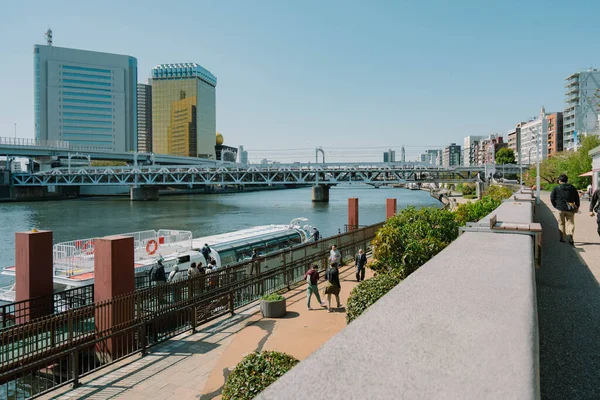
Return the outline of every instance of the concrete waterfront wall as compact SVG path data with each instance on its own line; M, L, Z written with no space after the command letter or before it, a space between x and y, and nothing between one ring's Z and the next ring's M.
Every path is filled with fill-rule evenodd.
M465 232L454 242L372 306L359 318L262 393L260 399L346 398L351 399L424 399L437 398L460 399L539 399L539 374L537 311L535 290L534 239L526 235L484 232ZM515 223L531 223L533 216L533 205L531 201L516 202L513 198L500 206L495 212L499 221ZM489 225L489 216L481 221L482 230Z

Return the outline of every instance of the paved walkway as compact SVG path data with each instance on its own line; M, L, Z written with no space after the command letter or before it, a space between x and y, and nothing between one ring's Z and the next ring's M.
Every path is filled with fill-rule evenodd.
M600 239L596 231L596 219L589 216L587 200L582 201L581 214L577 214L575 220L575 247L559 242L557 216L549 201L549 193L545 192L542 196L543 203L537 209L537 220L543 225L543 239L542 266L536 275L540 347L540 375L542 399L600 399L600 286Z
M308 356L334 335L345 327L345 307L328 314L326 309L320 307L313 296L312 303L313 311L306 310L306 284L286 293L288 314L282 319L263 318L256 304L240 310L232 317L225 317L200 328L197 334L183 334L152 348L147 356L142 357L135 355L82 379L82 384L78 389L61 388L42 398L51 399L148 399L154 400L171 399L199 399L206 400L220 397L223 385L229 373L244 356L252 351L273 350L283 351L301 360ZM340 268L342 290L340 296L344 306L350 292L356 285L353 266ZM367 269L367 278L371 277L371 271Z

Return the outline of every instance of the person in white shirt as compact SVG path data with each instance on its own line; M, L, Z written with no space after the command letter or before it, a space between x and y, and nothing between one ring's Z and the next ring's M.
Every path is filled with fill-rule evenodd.
M334 244L331 247L329 260L331 265L338 267L341 261L341 254Z

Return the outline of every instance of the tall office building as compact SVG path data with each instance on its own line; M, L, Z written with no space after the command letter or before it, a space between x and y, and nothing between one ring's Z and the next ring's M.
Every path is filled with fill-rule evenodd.
M150 84L137 84L137 150L141 152L152 152L152 88Z
M238 151L238 153L239 163L244 164L248 164L248 153L244 148L243 146L239 146Z
M454 143L452 143L444 149L442 155L442 167L459 166L461 163L461 146Z
M583 136L592 134L596 135L600 134L600 113L599 109L600 97L600 70L596 69L589 70L575 73L566 78L565 108L563 115L563 145L566 150L574 149L576 136Z
M184 63L180 64L162 64L155 67L151 70L152 82L152 144L153 152L159 154L185 155L203 158L215 159L216 109L216 90L217 78L207 70L195 63Z
M463 155L462 157L463 161L463 165L470 166L477 165L477 162L475 158L475 147L479 141L483 140L486 136L477 136L471 135L464 138Z
M395 162L395 151L391 149L387 150L389 151L383 153L383 162Z
M49 45L34 45L34 102L35 138L42 140L63 140L78 146L98 148L106 151L123 152L137 150L137 106L136 102L137 64L136 57L57 47Z
M433 166L437 166L441 165L442 150L426 150L426 152L421 154L420 156L420 160L421 162L430 164Z
M547 126L548 130L547 135L548 157L551 157L557 154L558 152L563 151L563 112L557 112L555 113L551 113L546 116L547 122Z

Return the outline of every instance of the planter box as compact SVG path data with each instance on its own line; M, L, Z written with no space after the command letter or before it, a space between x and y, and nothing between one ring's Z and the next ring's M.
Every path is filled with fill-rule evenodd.
M277 318L285 316L286 312L286 299L278 301L267 301L261 300L260 305L260 309L263 316L267 318Z

